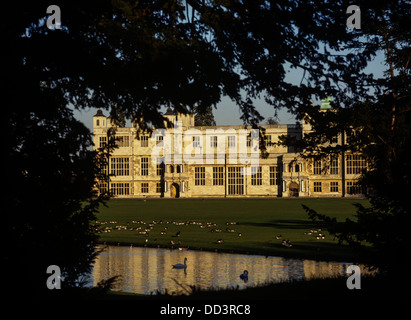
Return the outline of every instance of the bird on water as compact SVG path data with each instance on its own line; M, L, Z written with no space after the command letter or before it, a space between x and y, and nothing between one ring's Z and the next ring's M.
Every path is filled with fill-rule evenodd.
M187 263L186 265L187 258L184 258L184 262L182 265L181 263L175 264L174 263L173 268L178 269L183 269L187 268Z
M246 270L245 269L241 275L240 274L240 279L244 281L245 282L249 281L248 280L248 271Z

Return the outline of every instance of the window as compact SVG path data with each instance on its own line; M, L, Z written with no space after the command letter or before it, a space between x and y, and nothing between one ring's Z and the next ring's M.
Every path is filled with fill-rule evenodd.
M339 174L339 165L338 156L331 156L330 159L330 174Z
M195 167L195 185L205 185L205 167Z
M217 145L217 136L211 136L210 139L210 147L213 148L217 147L218 143Z
M251 136L252 135L247 135L246 143L247 147L251 147L251 141L252 143Z
M162 176L164 173L164 165L165 167L164 163L159 163L161 164L157 164L156 168L156 172L157 176Z
M271 146L272 142L271 141L271 137L272 139L271 135L266 135L265 138L266 138L265 141L265 146L267 147Z
M330 182L330 192L339 192L339 183L338 181L336 182Z
M233 136L228 136L228 147L231 148L235 148L236 144L236 140L235 138L237 137Z
M270 185L279 185L280 183L280 167L278 166L270 166Z
M347 174L361 174L362 172L366 167L365 159L363 156L359 155L348 155L346 159L347 159Z
M194 136L192 137L193 141L193 147L196 148L200 147L200 136Z
M110 169L110 174L117 176L128 176L129 174L129 158L111 158L110 160L111 164Z
M244 184L243 167L229 167L228 170L228 194L231 195L240 195L244 194Z
M149 188L148 183L141 183L141 193L147 193L149 192Z
M104 176L105 178L107 175L107 170L108 166L103 164L100 166L100 174Z
M101 148L106 146L107 144L107 137L103 136L105 137L99 137L99 147Z
M129 136L119 136L115 138L116 140L116 145L119 147L129 147Z
M258 167L251 167L251 185L262 185L262 167L260 166Z
M162 183L160 182L159 181L156 185L156 193L162 193Z
M144 176L148 176L148 160L150 159L146 158L141 158L141 175Z
M345 134L345 139L347 144L351 144L356 143L356 133L354 131L350 130L351 131L346 131Z
M331 144L339 142L338 141L338 133L335 135L331 136L330 140L329 140Z
M108 189L107 187L107 183L99 183L98 186L99 192L100 194L104 194L107 193Z
M213 167L213 185L224 185L224 168L222 167Z
M141 147L148 147L148 143L149 139L148 141L148 136L141 136L140 139Z
M157 135L156 138L156 144L161 146L161 144L163 141L163 136L161 135Z
M363 192L362 188L358 181L347 181L347 194L362 194Z
M313 167L313 174L317 175L321 174L321 160L314 160Z
M110 190L112 194L116 196L117 195L129 195L129 183L111 183L111 190Z
M314 192L322 192L322 183L320 182L314 182Z

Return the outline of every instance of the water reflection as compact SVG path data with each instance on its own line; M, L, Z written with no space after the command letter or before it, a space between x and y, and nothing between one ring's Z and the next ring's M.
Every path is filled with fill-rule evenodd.
M322 262L310 260L290 259L278 257L268 257L252 255L229 254L200 251L184 251L164 249L133 247L123 247L109 246L97 257L92 276L94 286L101 280L117 275L122 275L114 289L122 291L147 294L166 291L170 294L182 294L189 293L190 287L194 285L198 288L217 288L236 287L243 288L269 282L277 282L290 279L295 280L309 279L315 277L323 277L346 274L347 263L327 262ZM187 269L173 269L172 264L183 263L185 256L187 260ZM248 281L243 281L240 277L244 270L248 270Z

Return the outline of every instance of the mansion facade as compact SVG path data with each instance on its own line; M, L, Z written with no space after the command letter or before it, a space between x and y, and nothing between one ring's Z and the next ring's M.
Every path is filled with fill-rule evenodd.
M357 181L366 167L365 158L359 154L346 154L321 160L303 159L298 151L291 147L280 146L274 143L279 142L279 136L285 135L294 136L299 139L312 129L304 120L302 125L279 124L273 125L261 125L265 130L265 143L268 156L263 158L258 148L258 140L253 139L252 129L241 126L194 126L194 114L173 113L169 108L164 117L176 125L171 128L158 130L145 134L140 131L137 136L137 127L117 127L115 135L118 147L111 153L106 171L109 175L109 181L98 181L99 192L110 192L114 197L133 198L157 197L172 198L209 197L343 197L362 196L362 189ZM111 120L99 110L93 118L93 140L95 149L106 146L108 130L112 125ZM331 143L338 143L345 137L340 135Z

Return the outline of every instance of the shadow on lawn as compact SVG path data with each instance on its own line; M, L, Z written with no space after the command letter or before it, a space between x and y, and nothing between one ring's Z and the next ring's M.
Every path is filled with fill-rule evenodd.
M317 225L311 221L304 220L298 219L291 220L289 219L281 219L277 220L273 220L272 222L243 222L239 223L242 225L246 225L258 227L271 227L279 229L305 229L316 228Z
M337 242L322 242L322 240L305 242L293 242L291 239L292 247L286 247L281 244L281 240L272 240L264 243L263 248L268 253L271 249L272 255L278 255L287 258L297 258L313 260L332 261L341 261L345 262L349 261L353 263L363 263L365 262L358 253L353 251L348 245L342 245Z

